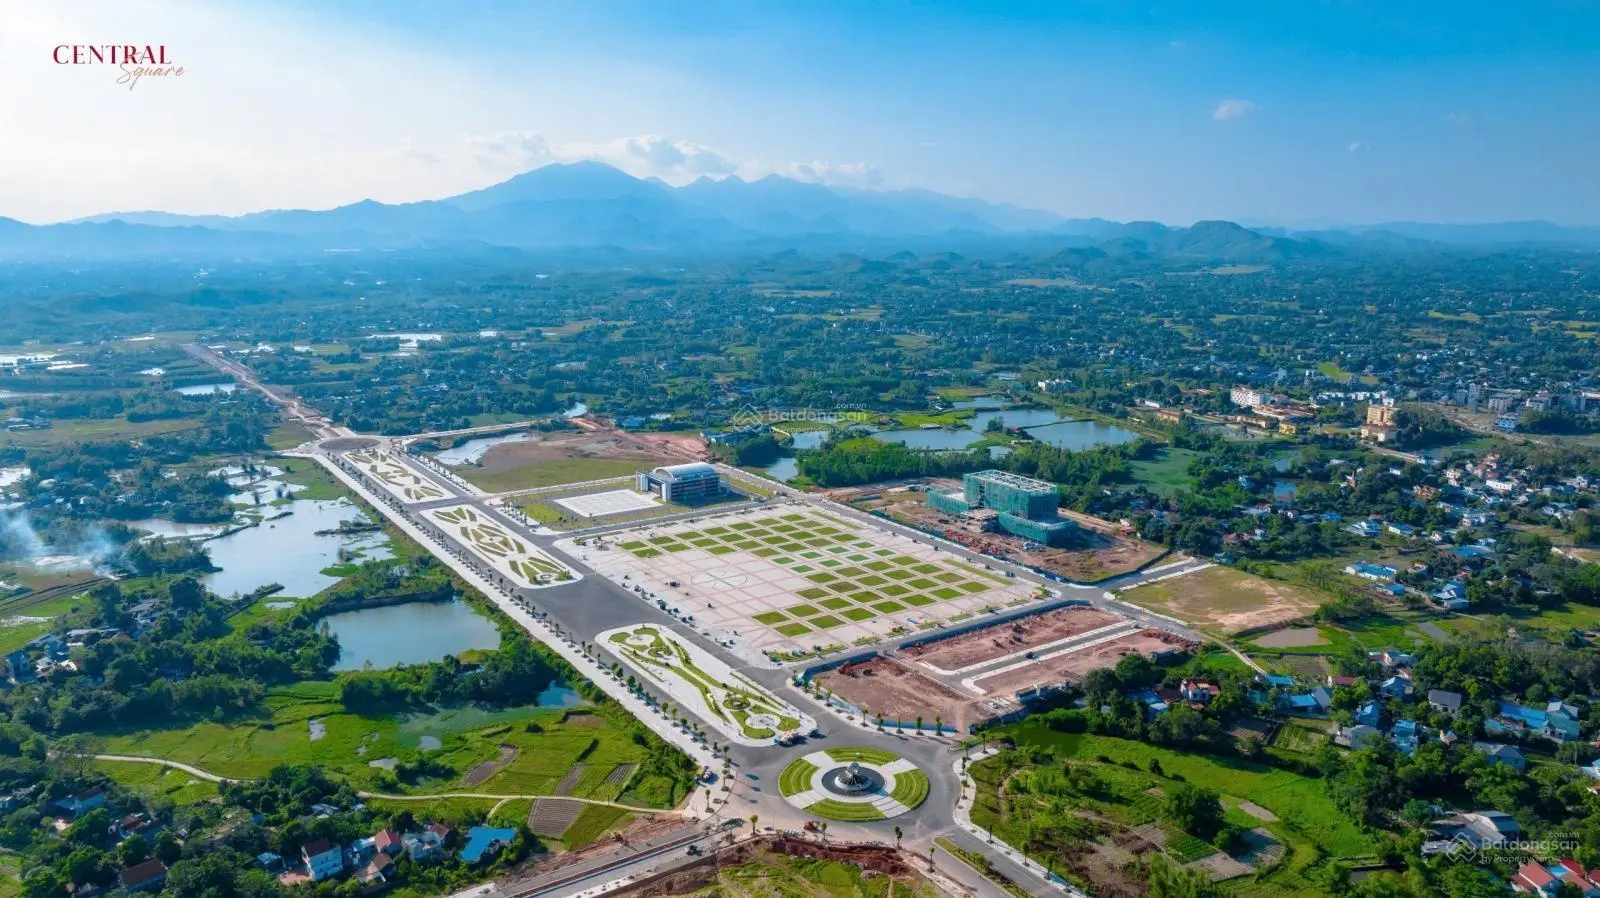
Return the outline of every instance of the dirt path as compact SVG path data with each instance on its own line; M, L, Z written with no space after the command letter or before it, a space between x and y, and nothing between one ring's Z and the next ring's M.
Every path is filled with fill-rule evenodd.
M153 757L101 754L88 755L95 760L119 762L154 764L179 770L204 780L217 783L240 782L244 780L217 775L183 763Z

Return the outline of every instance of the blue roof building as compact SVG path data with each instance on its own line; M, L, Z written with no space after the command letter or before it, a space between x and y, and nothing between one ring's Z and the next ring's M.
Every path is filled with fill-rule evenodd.
M470 864L478 862L487 856L494 854L514 840L518 832L513 828L478 826L468 830L466 842L460 853L462 860Z

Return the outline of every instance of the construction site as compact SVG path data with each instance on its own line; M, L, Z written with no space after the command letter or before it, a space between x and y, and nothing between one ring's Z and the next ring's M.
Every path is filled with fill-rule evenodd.
M1177 635L1143 625L1115 613L1085 604L1073 604L881 653L814 674L814 683L874 718L905 723L920 720L931 725L936 718L964 733L980 723L1006 718L1022 710L1025 703L1081 681L1091 670L1115 666L1122 657L1135 653L1153 661L1192 650L1195 644Z
M1163 547L1140 539L1127 527L1065 509L1056 509L1059 519L1075 525L1062 544L1056 547L997 529L1000 512L983 506L962 513L929 504L928 495L942 496L963 491L963 482L948 478L933 478L832 490L827 493L828 498L937 535L981 553L1079 582L1093 582L1138 569L1163 554Z

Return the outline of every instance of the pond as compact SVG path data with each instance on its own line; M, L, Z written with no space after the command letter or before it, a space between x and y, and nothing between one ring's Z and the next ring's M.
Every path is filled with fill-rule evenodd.
M518 432L493 436L475 438L464 441L450 448L436 453L435 457L440 463L452 466L479 463L490 448L501 444L530 441L538 438L537 434L526 432Z
M755 468L770 477L786 482L798 475L797 460L793 455L781 457L771 464ZM790 432L791 443L786 450L813 449L820 447L826 440L829 433L828 429Z
M294 500L273 509L273 513L288 511L292 514L205 543L213 564L222 570L206 576L205 585L220 596L241 595L273 582L284 585L283 596L307 598L336 583L340 579L322 573L322 569L339 563L339 549L362 551L361 557L368 560L390 557L385 534L378 532L347 536L336 534L317 535L316 531L336 529L344 520L368 520L360 510L346 500Z
M983 435L975 430L968 428L952 430L941 428L890 430L873 433L873 438L885 442L897 442L915 450L957 450L966 448L980 441Z
M220 382L185 386L175 388L175 392L188 396L221 394L234 392L237 388L237 384L233 382Z
M1001 409L1009 407L1012 403L1008 400L997 396L980 396L951 402L950 406L954 409L973 409L977 410L992 409Z
M368 608L329 615L324 620L341 645L341 653L334 670L358 670L369 664L378 670L404 664L426 663L472 650L491 650L499 647L500 639L495 624L463 601L419 602Z
M1027 433L1036 440L1049 445L1072 450L1080 450L1102 445L1118 445L1131 442L1139 438L1139 434L1121 427L1096 421L1062 421L1052 424L1028 428Z

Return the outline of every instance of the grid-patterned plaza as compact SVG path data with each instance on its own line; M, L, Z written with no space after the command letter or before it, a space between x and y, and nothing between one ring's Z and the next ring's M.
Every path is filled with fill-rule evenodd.
M857 645L972 617L988 609L1029 602L1033 587L1001 577L905 537L853 524L805 507L785 506L627 531L584 541L591 567L627 588L640 586L675 604L716 638L736 637L738 649L754 657L809 652L821 646Z

